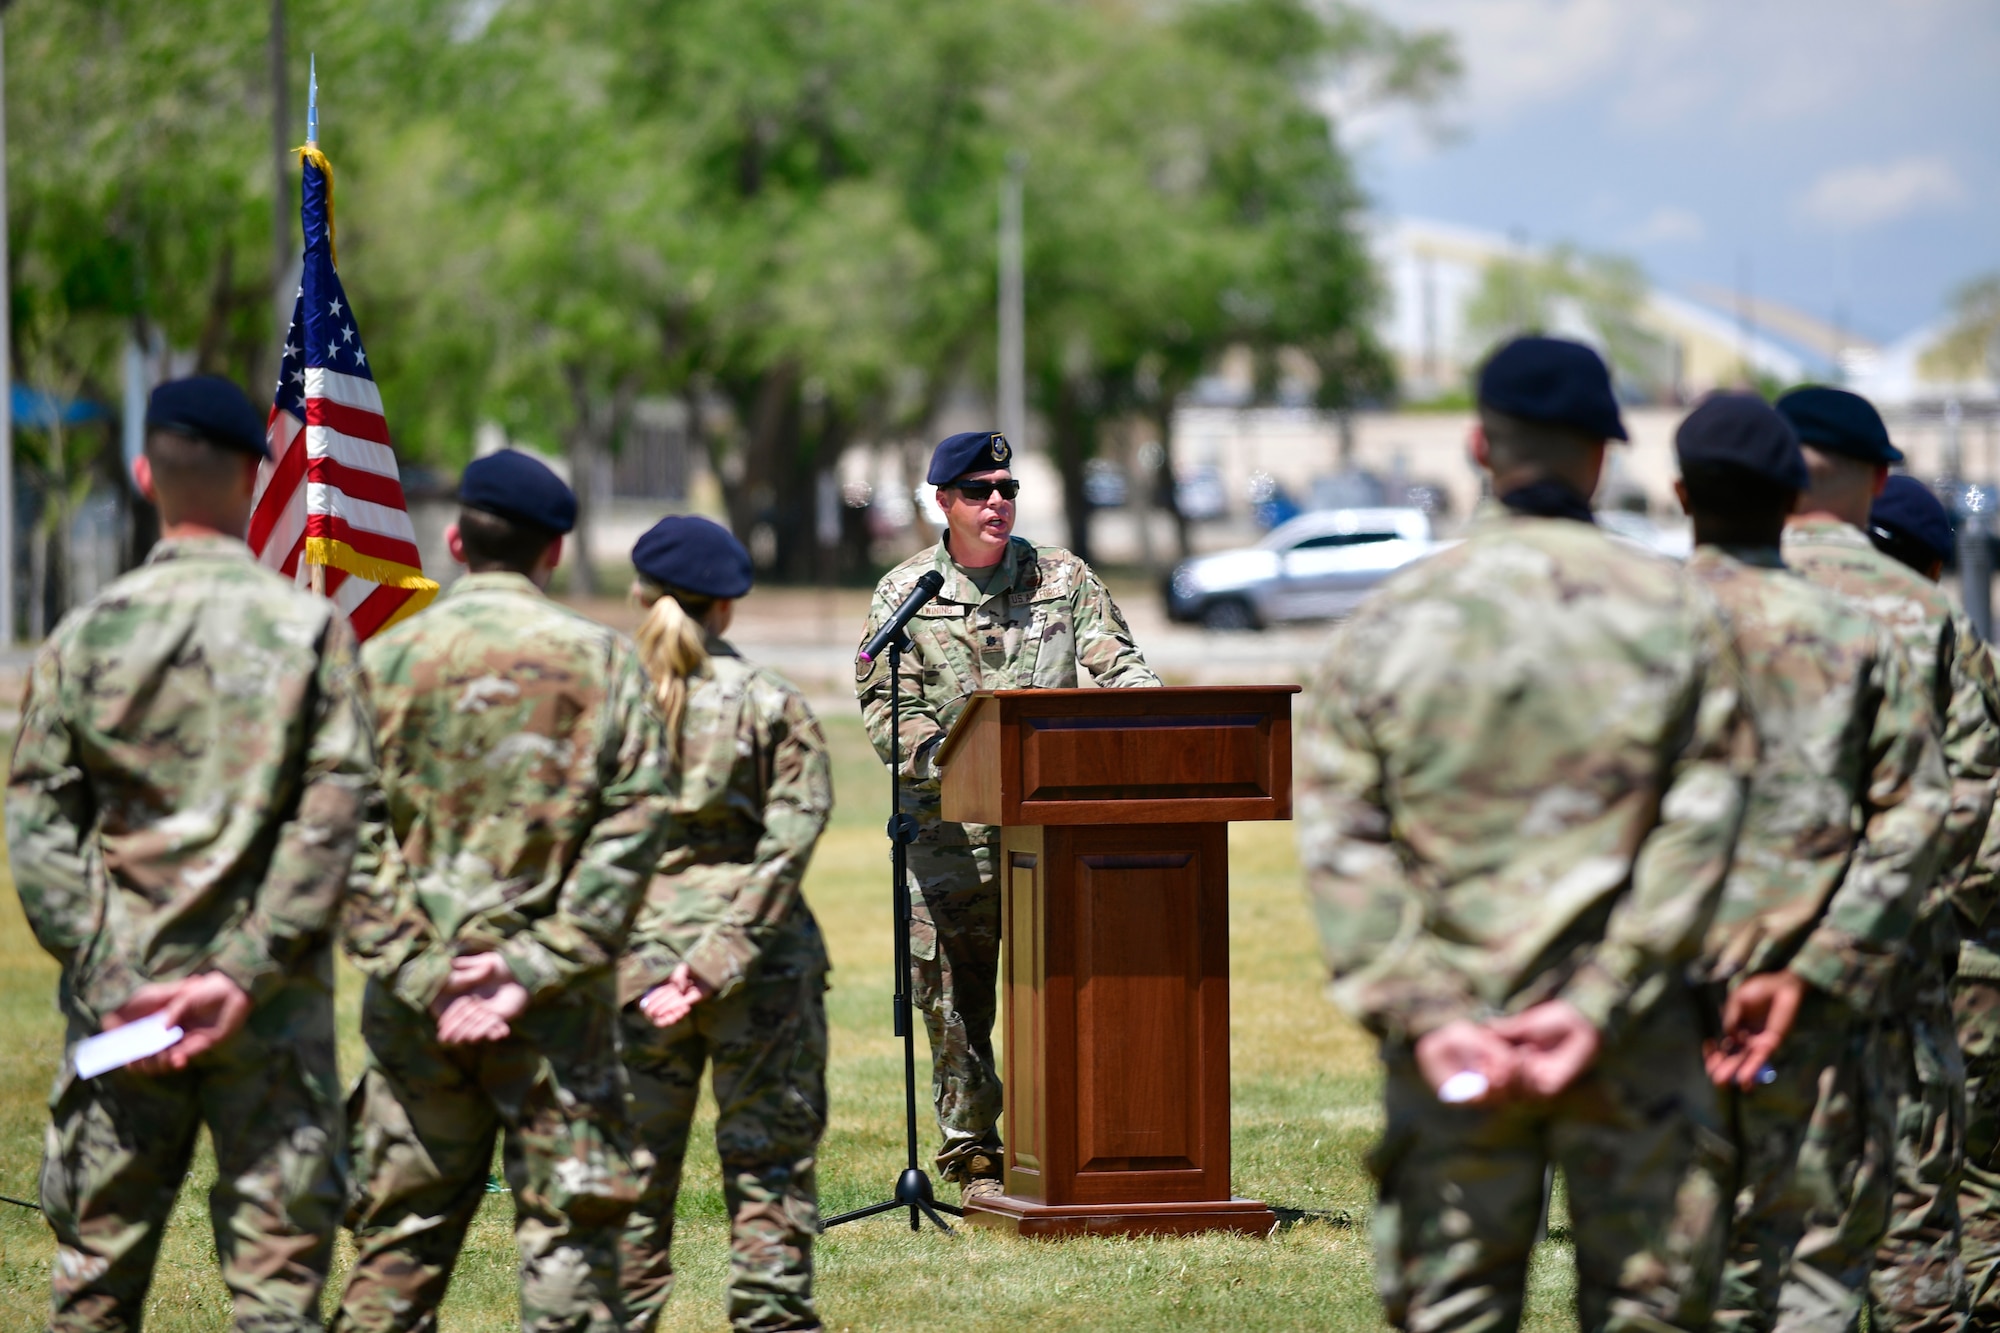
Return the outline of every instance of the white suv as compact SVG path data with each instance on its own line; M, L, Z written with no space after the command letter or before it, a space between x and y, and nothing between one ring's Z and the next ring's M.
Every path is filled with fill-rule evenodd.
M1306 513L1279 526L1251 547L1194 558L1182 563L1171 574L1166 588L1169 618L1220 630L1250 630L1285 621L1318 620L1345 615L1390 574L1435 549L1428 515L1416 508L1351 508Z

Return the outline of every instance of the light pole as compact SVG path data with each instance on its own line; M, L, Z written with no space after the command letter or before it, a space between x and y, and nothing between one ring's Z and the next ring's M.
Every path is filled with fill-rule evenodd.
M998 410L1000 431L1017 451L1024 446L1025 423L1025 377L1022 212L1022 187L1026 161L1024 153L1010 153L1001 189L998 246L999 253L998 352Z
M285 0L271 0L268 40L268 64L272 98L273 204L273 264L271 276L275 334L268 345L275 349L284 343L294 305L293 282L289 280L299 254L294 242L296 211L290 196L291 175L294 168L290 126ZM268 378L276 378L275 366Z
M5 62L4 38L6 9L11 0L0 0L0 649L11 648L15 641L15 506L14 502L11 343L11 270L8 249L4 72Z

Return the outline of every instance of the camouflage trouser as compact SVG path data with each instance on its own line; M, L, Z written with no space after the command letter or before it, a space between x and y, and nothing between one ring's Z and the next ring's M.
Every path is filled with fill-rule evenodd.
M432 1328L467 1227L483 1198L497 1132L505 1129L504 1166L515 1204L523 1328L538 1333L614 1333L624 1322L617 1280L617 1239L638 1193L615 1038L615 1001L607 979L601 994L574 994L530 1008L506 1040L449 1049L436 1042L434 1021L369 982L361 1019L368 1060L349 1103L355 1165L348 1216L358 1253L333 1327L362 1333Z
M1722 1297L1713 1326L1728 1333L1758 1333L1775 1328L1794 1333L1843 1333L1858 1325L1876 1252L1886 1230L1895 1177L1895 1116L1899 1086L1896 1070L1886 1064L1883 1028L1822 991L1810 993L1773 1065L1774 1082L1728 1095L1738 1154L1737 1192Z
M1002 1088L993 1053L1001 938L1001 895L995 872L997 852L993 845L957 846L918 843L908 848L908 866L913 883L911 940L913 1002L924 1018L933 1058L933 1097L943 1142L936 1160L941 1176L962 1183L970 1177L976 1157L990 1158L990 1174L998 1175L1001 1142L997 1126L1002 1108Z
M732 1228L731 1276L726 1307L733 1327L748 1330L812 1329L821 1326L812 1298L812 1243L818 1229L816 1154L826 1120L825 1070L827 1050L823 976L816 974L757 982L727 997L702 1001L683 1022L662 1031L633 1006L623 1011L622 1030L634 1130L653 1160L624 1236L621 1275L630 1333L653 1333L674 1283L670 1252L677 1196L704 1065L712 1061L717 1114L715 1137Z
M86 1082L74 1078L68 1057L54 1094L41 1181L41 1201L58 1243L52 1278L52 1330L137 1330L164 1230L204 1122L209 1127L219 1170L209 1207L223 1278L233 1297L236 1329L280 1333L320 1329L319 1303L341 1210L340 1161L343 1146L329 996L320 996L321 1019L279 1037L263 1037L251 1026L185 1071L155 1077L120 1069ZM87 1033L72 1024L70 1046Z
M1582 1328L1589 1330L1701 1329L1712 1307L1726 1231L1726 1188L1732 1155L1721 1124L1715 1091L1705 1076L1692 1000L1678 994L1667 997L1563 1095L1551 1101L1477 1109L1442 1104L1418 1073L1407 1049L1387 1051L1387 1129L1371 1164L1381 1187L1374 1223L1379 1288L1391 1323L1429 1333L1460 1329L1496 1333L1519 1325L1527 1267L1542 1207L1545 1172L1552 1163L1566 1175Z
M1963 1256L1973 1328L2000 1330L2000 981L1961 974L1954 984L1954 1010L1959 1041L1966 1069L1967 1105L1966 1168L1959 1196L1964 1235Z
M1962 1327L1965 1296L1958 1197L1963 1172L1966 1122L1965 1075L1950 1009L1941 983L1933 993L1897 1006L1897 1019L1886 1031L1884 1069L1897 1070L1902 1084L1897 1107L1897 1178L1889 1225L1870 1284L1872 1330L1955 1330Z

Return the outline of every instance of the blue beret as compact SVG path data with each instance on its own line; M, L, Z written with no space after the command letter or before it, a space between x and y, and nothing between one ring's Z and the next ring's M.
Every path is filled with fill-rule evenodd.
M577 504L573 491L545 464L523 452L505 449L477 458L467 465L461 476L458 498L463 505L547 530L558 535L570 532L576 523Z
M1914 543L1930 551L1935 558L1948 561L1954 553L1955 535L1948 515L1942 503L1930 489L1913 477L1899 474L1889 477L1884 492L1874 500L1869 517L1870 534Z
M1806 491L1811 483L1795 431L1786 419L1755 394L1717 393L1704 400L1678 427L1675 437L1676 451L1683 471L1700 464L1727 464L1789 490Z
M145 421L147 430L166 430L197 437L223 448L269 459L265 422L236 383L220 376L202 375L165 382L157 386L150 396Z
M1892 443L1880 414L1865 398L1845 390L1823 386L1805 386L1779 397L1775 407L1791 422L1801 442L1824 451L1871 463L1888 464L1902 461L1904 455Z
M1477 393L1479 405L1524 420L1568 427L1594 439L1629 439L1613 392L1608 368L1596 352L1579 343L1538 336L1516 338L1495 351L1480 370Z
M996 431L975 431L956 434L942 441L934 451L927 474L927 483L936 486L947 485L970 472L1010 467L1011 447L1005 436Z
M669 516L659 521L639 538L632 549L632 561L639 574L655 584L708 597L732 599L745 595L754 583L751 558L743 544L727 529L709 519L693 516Z

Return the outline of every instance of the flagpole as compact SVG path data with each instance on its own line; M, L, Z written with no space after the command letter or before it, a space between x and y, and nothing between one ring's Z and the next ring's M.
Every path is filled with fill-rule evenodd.
M309 78L307 132L306 146L317 150L318 117L317 98L316 55L309 57ZM326 596L326 566L308 558L308 573L310 592L320 596Z

